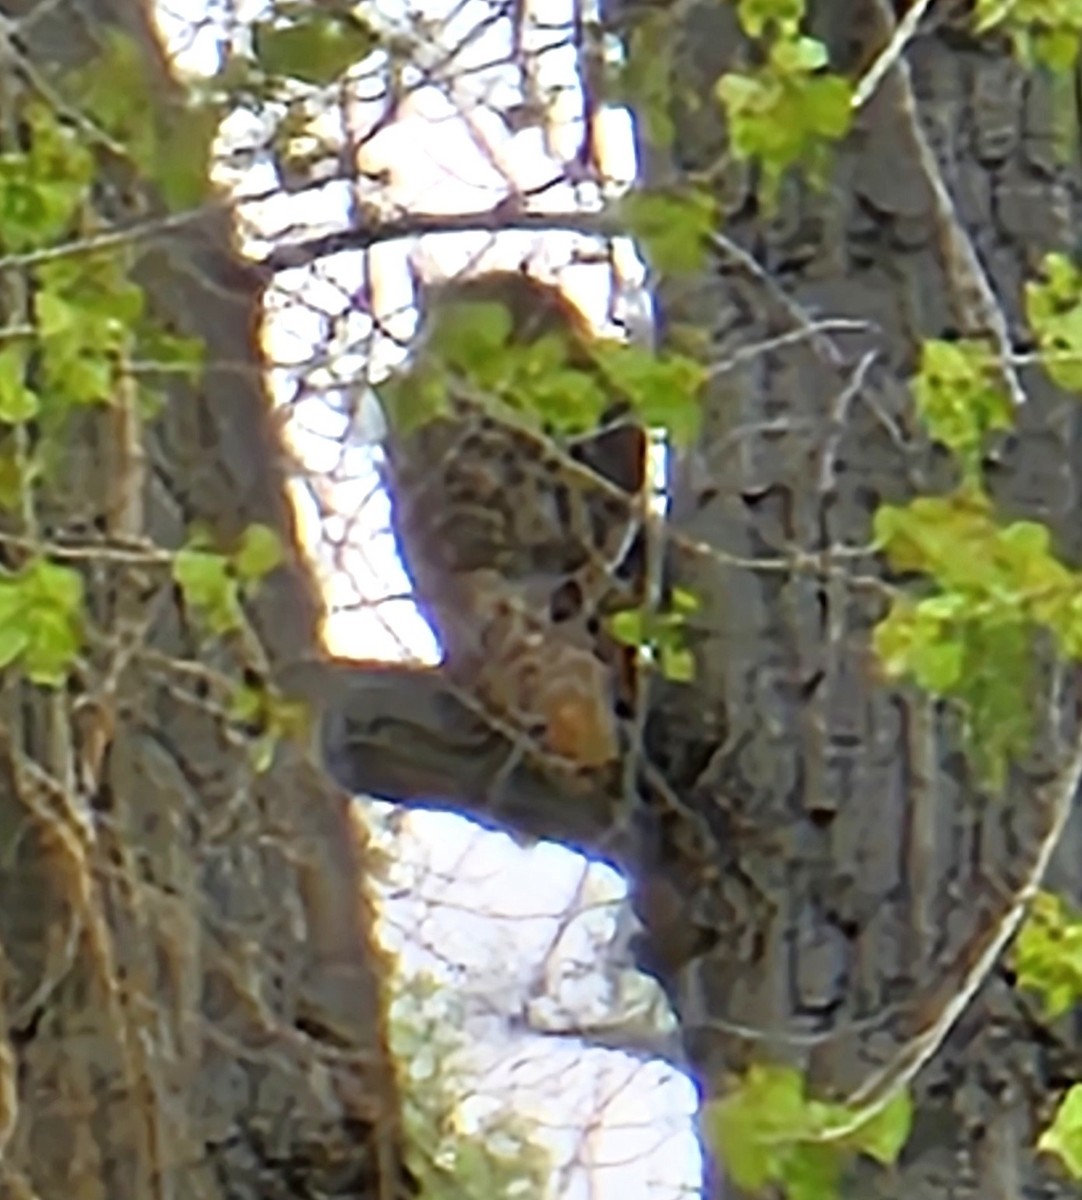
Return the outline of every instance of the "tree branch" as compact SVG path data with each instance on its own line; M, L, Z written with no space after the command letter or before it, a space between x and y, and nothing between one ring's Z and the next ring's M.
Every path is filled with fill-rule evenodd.
M345 229L317 237L281 245L260 262L274 271L303 267L325 257L347 251L365 250L377 244L435 233L530 231L543 232L566 230L594 237L612 237L627 232L611 212L589 213L527 212L499 205L490 210L458 214L410 214L387 220L376 220L361 227Z
M621 805L618 782L607 773L557 775L527 760L519 746L490 726L456 694L438 669L343 659L294 663L280 674L282 688L316 705L319 715L319 748L325 769L346 790L421 808L456 809L481 823L532 839L555 839L582 851L618 862L625 859L627 850L613 829Z

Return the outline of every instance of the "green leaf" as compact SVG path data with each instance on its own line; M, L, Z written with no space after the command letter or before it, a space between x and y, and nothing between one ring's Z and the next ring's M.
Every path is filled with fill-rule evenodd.
M254 724L260 721L264 712L266 693L261 688L244 685L238 685L234 690L231 697L229 708L230 719L242 725Z
M1057 1155L1073 1179L1082 1179L1082 1084L1076 1084L1070 1089L1062 1102L1050 1127L1041 1134L1037 1144L1040 1151Z
M43 339L62 339L78 328L78 316L76 308L54 291L39 291L34 297L34 309L40 335Z
M23 569L0 580L0 666L9 667L18 662L32 683L46 686L59 686L64 683L81 647L84 597L84 582L79 572L44 559L36 559L27 564Z
M1066 255L1052 253L1046 256L1041 263L1041 279L1028 281L1025 286L1025 301L1026 313L1037 339L1042 364L1055 383L1068 390L1082 391L1082 276L1073 262Z
M254 582L263 578L284 562L285 552L281 538L275 530L263 524L253 524L245 529L239 547L232 558L238 577L247 582Z
M647 635L643 613L637 609L614 614L608 621L608 627L613 637L618 641L628 646L637 647L643 646L647 640Z
M653 266L663 273L685 273L697 271L704 264L709 235L716 229L717 205L716 198L706 190L666 191L641 189L630 192L620 203L620 214L631 236L638 239Z
M222 120L222 112L217 104L203 103L176 109L169 115L168 130L159 141L152 175L170 211L177 212L196 207L209 195L213 145Z
M835 1146L804 1144L793 1147L785 1163L781 1177L786 1200L835 1200L840 1194L843 1158Z
M851 1136L852 1146L887 1166L896 1162L910 1134L913 1115L913 1105L908 1089L902 1089L875 1115L856 1129Z
M1082 997L1082 917L1060 896L1042 890L1035 897L1011 952L1018 987L1035 993L1041 998L1046 1018L1053 1020L1075 1006Z
M344 72L364 59L378 44L377 35L363 20L351 15L315 11L306 13L286 26L258 21L253 28L253 48L261 68L270 75L288 77L318 86L326 86L336 81Z
M1078 28L1072 29L1059 28L1051 30L1036 30L1033 39L1036 60L1055 72L1069 72L1078 62L1082 36Z
M29 637L22 657L25 671L30 681L40 686L59 687L65 683L70 667L77 655L81 642L81 635L77 624L68 613L54 608L35 609L28 617Z
M5 669L15 662L25 651L29 643L29 633L23 625L14 623L10 620L0 620L0 669Z
M223 555L183 547L174 557L173 576L181 590L186 603L203 616L213 633L224 634L239 628L244 620L240 604L238 583L232 572L230 563Z
M806 0L739 0L738 13L741 25L750 38L759 40L770 28L785 36L793 36L799 28L804 15Z
M921 639L910 648L908 666L919 686L932 693L942 695L950 692L962 676L964 661L964 647L959 640L936 641Z
M46 364L45 377L54 386L59 397L74 405L86 405L109 404L115 399L115 366L108 358L84 354L80 354L70 359L53 359Z
M979 470L981 445L988 431L1010 428L1014 418L1012 403L994 359L985 346L977 341L955 342L929 340L923 345L920 371L912 383L917 408L932 437L959 455L968 474L975 477Z
M699 596L687 589L674 586L671 600L673 612L688 615L695 613L700 610L701 604Z
M816 39L805 37L779 38L773 47L772 59L776 66L785 74L804 72L809 73L828 66L829 58L826 46Z
M76 570L39 558L23 569L22 584L28 596L36 603L73 615L80 610L84 601L85 585L82 576Z
M692 443L697 435L701 417L701 392L707 376L706 368L695 360L676 354L658 355L644 347L615 343L599 344L595 349L595 359L610 390L628 400L645 424L655 428L663 428L676 446L684 447Z
M682 647L666 645L662 647L660 660L661 670L664 677L675 682L681 682L688 683L693 681L695 676L695 668L694 657L690 651Z
M810 182L819 188L824 185L828 146L848 133L852 120L852 85L843 77L820 70L826 61L823 48L816 41L791 35L777 38L771 45L767 62L753 72L724 74L716 83L715 92L726 113L731 148L736 158L760 163L762 200L768 207L776 204L781 181L788 169L803 164Z
M26 354L20 347L10 346L0 350L0 423L11 425L22 424L32 419L37 415L40 406L38 395L25 385L25 374Z
M769 1065L753 1065L735 1092L707 1106L704 1124L713 1147L737 1186L749 1190L756 1190L782 1177L795 1139L805 1127L806 1109L803 1076L792 1068Z
M202 339L179 336L151 327L139 330L134 353L139 360L143 360L164 371L177 373L194 381L198 380L204 368L206 347Z
M853 91L850 82L838 75L826 75L810 80L803 89L802 102L805 126L809 134L832 141L839 140L847 134L851 126L853 113L852 105Z
M273 764L279 740L272 734L266 733L255 737L249 744L249 761L254 772L258 775L266 774Z
M464 301L449 306L434 320L429 337L429 346L446 366L467 376L484 378L489 372L493 361L506 361L506 350L513 327L512 315L505 306L497 302Z
M413 370L393 376L376 389L389 425L398 437L405 438L439 417L450 413L449 382L445 372L435 364L428 362Z

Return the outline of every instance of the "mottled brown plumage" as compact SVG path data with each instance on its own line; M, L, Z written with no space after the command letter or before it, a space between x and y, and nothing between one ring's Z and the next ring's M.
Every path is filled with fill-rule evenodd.
M418 597L443 643L447 673L500 720L531 739L541 753L565 766L592 770L617 759L620 744L614 707L617 691L628 700L628 655L606 637L598 616L634 602L635 580L615 579L617 561L633 540L638 516L637 496L645 477L645 432L615 405L601 432L563 442L505 419L476 399L453 397L449 411L388 446L395 531ZM499 304L510 314L510 337L521 344L552 336L563 340L569 365L582 370L596 369L591 351L597 340L583 312L561 290L518 272L503 271L426 286L422 299L423 321L417 356L439 351L441 331L448 332L447 314L471 304Z

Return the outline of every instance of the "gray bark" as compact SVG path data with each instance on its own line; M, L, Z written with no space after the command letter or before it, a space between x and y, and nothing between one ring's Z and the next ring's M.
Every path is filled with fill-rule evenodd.
M113 561L87 572L97 636L75 689L57 696L9 680L2 691L0 734L0 935L4 1018L0 1047L0 1196L221 1200L401 1194L397 1106L379 999L380 961L372 937L372 913L362 894L366 845L346 795L298 748L283 748L270 774L254 776L243 739L220 716L213 672L235 669L235 658L207 647L165 573ZM208 369L200 386L172 385L165 412L142 433L146 465L135 533L166 549L179 547L196 519L228 538L256 520L271 525L292 545L294 531L257 348L262 280L235 252L228 213L210 209L172 232L143 240L138 275L155 313L182 333L206 340ZM3 4L5 20L41 10L17 35L39 78L92 57L113 24L139 39L166 104L173 88L139 0L54 5ZM49 494L47 534L61 540L101 529L124 470L140 479L139 456L118 440L114 413L94 412L79 424L61 482ZM320 609L314 585L295 552L270 578L249 612L271 662L315 652ZM86 775L95 709L87 700L116 709L101 766ZM22 68L5 60L6 85L16 85Z

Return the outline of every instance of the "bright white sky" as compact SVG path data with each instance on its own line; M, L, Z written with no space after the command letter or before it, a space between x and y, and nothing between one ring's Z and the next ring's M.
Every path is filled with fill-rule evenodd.
M384 906L384 932L409 969L436 970L468 993L476 1027L478 1094L506 1098L537 1121L538 1137L552 1147L558 1167L552 1194L562 1200L661 1200L698 1188L700 1157L690 1122L696 1100L690 1082L663 1064L643 1065L627 1056L507 1030L507 1023L539 989L551 1009L597 1021L618 999L596 968L598 948L611 937L615 908L626 891L617 874L553 844L524 848L449 813L411 813L397 843L414 883ZM412 329L410 265L428 275L452 274L469 264L516 266L527 258L537 274L558 279L601 326L606 318L611 278L606 266L567 263L585 243L571 234L446 235L375 247L367 258L349 253L311 269L283 272L268 298L267 345L276 362L304 364L327 339L327 315L335 315L333 370L306 379L325 393L296 396L294 374L279 370L271 382L296 415L290 426L297 449L320 488L318 503L307 488L294 490L308 541L325 571L331 614L326 635L334 652L368 658L439 658L431 631L404 595L409 588L388 529L388 505L374 470L374 445L380 434L379 410L370 400L347 418L343 401L373 362L386 370L401 356L391 341L373 338L372 321L356 298L367 290L372 310L403 341ZM451 84L412 93L378 135L366 142L362 168L385 173L378 202L403 211L485 212L508 192L508 180L525 189L557 177L578 136L574 54L567 34L572 0L532 0L534 21L544 14L544 44L565 43L537 58L540 82L565 86L554 129L528 128L512 133L496 114L477 108L467 121L458 106L481 95L498 105L514 97L515 75L482 66L508 57L509 25L496 20L457 55L447 75L469 81L469 95ZM350 189L342 182L321 190L248 205L244 215L259 241L292 226L314 233L348 224ZM488 11L483 0L383 0L370 8L401 30L421 16L435 33L421 48L433 64L448 45L457 45ZM215 69L226 0L201 0L210 21L193 38L194 4L164 1L158 19L180 65L197 73ZM617 189L635 177L629 118L622 110L605 113L601 137L605 170ZM630 245L617 247L617 266L628 302L640 302L641 269ZM226 181L245 194L264 192L278 181L271 165L231 172ZM567 211L600 198L565 185L545 193L546 206ZM367 131L382 114L382 104L353 99L346 117L355 131ZM249 20L266 10L262 1L236 0L231 19ZM252 121L230 121L231 136L261 138ZM378 75L362 71L356 93L375 95ZM330 112L325 127L332 132L343 114Z

